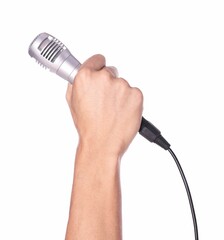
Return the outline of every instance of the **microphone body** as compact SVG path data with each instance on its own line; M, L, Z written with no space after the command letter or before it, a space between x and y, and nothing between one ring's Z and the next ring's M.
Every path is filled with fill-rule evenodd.
M72 84L75 78L75 76L81 65L80 63L60 41L51 35L47 33L40 33L31 43L28 52L31 57L35 58L38 63L45 68L49 69L51 71L66 80ZM143 117L142 118L141 127L140 125L139 133L148 140L155 143L166 150L170 149L170 144L164 139L160 132L153 124L148 121Z

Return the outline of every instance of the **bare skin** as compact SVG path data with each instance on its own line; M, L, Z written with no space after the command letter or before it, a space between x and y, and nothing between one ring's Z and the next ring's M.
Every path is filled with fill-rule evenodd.
M142 114L143 96L139 89L130 87L126 80L117 77L116 69L112 67L105 67L105 58L101 55L94 55L83 64L77 74L73 85L68 85L66 97L79 138L76 154L74 175L68 223L66 234L66 240L122 240L121 194L120 183L120 160L140 128Z

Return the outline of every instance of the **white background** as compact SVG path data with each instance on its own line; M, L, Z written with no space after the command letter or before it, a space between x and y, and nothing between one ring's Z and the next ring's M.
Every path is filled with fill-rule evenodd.
M95 53L100 53L106 56L108 65L113 65L117 67L121 76L129 81L131 85L139 87L144 95L144 116L156 125L171 144L172 148L177 155L185 172L192 194L198 221L200 240L223 239L224 198L223 187L224 180L223 169L224 154L223 149L224 119L223 115L224 43L224 6L222 0L194 0L182 1L178 0L136 1L121 0L43 1L14 1L2 1L0 8L0 47L0 188L0 240L60 240L64 238L68 214L75 151L77 143L77 135L65 100L66 82L55 75L40 68L29 56L27 52L29 44L37 34L46 31L61 40L81 62ZM124 240L160 240L164 239L181 240L194 239L192 222L189 205L183 184L174 162L168 152L146 141L138 134L122 161L121 172L123 204L123 230Z

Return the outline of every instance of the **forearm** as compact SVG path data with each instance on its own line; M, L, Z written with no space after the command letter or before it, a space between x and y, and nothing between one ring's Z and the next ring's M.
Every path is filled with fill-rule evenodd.
M122 240L121 217L121 194L120 187L119 164L120 160L118 156L114 156L103 151L103 147L100 151L93 147L79 145L77 150L75 163L74 178L72 192L69 218L66 236L66 240Z

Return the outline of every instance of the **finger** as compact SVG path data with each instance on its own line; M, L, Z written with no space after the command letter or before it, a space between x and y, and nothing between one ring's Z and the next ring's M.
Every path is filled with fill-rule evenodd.
M97 54L98 55L94 55L88 59L81 65L80 70L84 68L89 68L90 70L97 71L102 69L105 65L105 57L103 55Z
M110 73L113 77L117 78L119 74L118 75L118 71L116 67L112 66L107 66L103 68Z

